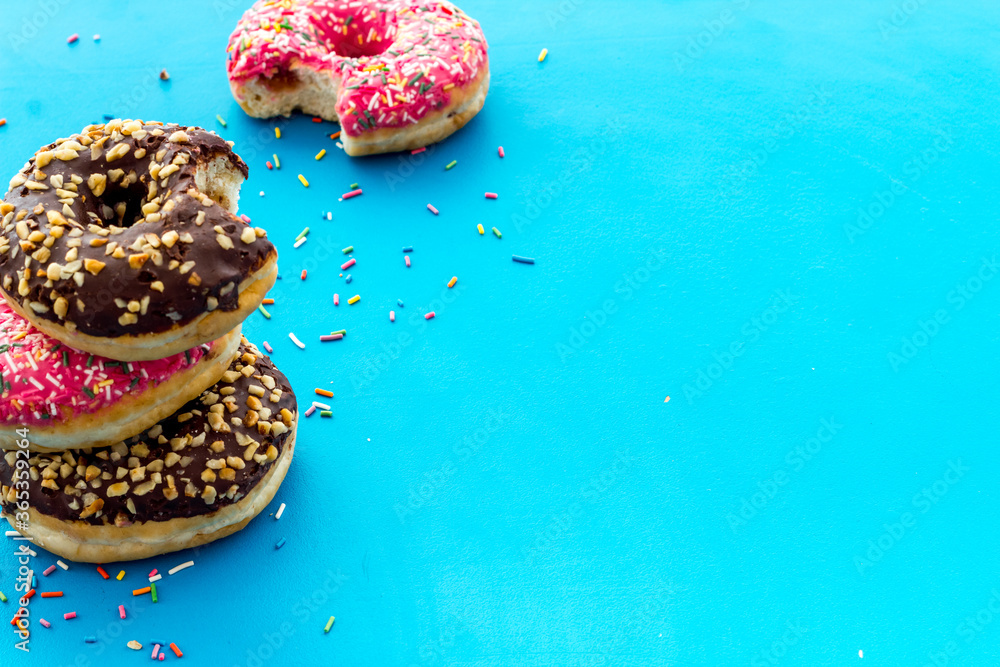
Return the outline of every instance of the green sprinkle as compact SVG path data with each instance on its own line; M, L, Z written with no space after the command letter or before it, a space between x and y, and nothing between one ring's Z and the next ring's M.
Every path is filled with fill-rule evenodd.
M334 624L335 618L334 616L331 616L327 622L324 628L324 633L328 633L331 628Z
M139 377L134 377L131 382L129 387L130 391L132 389L139 383L140 379Z
M63 350L62 353L62 361L64 366L67 367L70 365L69 360L69 354L67 350Z
M320 412L320 416L329 418L333 416L333 415L332 411L324 410Z
M417 74L410 80L408 85L412 86L424 76L424 72L420 72Z
M216 117L217 121L225 128L227 127L227 122L220 116L222 115L217 114Z
M349 15L346 19L344 23L345 27L350 25L354 18L353 15Z
M276 154L273 154L272 156L274 160L274 165L276 169L280 169L280 162Z
M5 595L1 592L0 593L0 602L2 602L6 603L7 601L7 599ZM331 621L332 623L332 619L331 617Z
M92 366L94 357L93 355L89 355L86 362L86 366L88 367Z
M187 363L190 364L192 363L192 359L190 354L190 350L185 350L184 355L185 353L185 358Z
M350 185L350 189L356 189L359 187L359 183L355 182Z
M271 317L270 313L262 306L264 305L259 305L258 309L265 318L269 320Z
M94 399L95 398L95 394L91 391L89 387L83 387L83 393L85 393L90 399Z
M343 248L342 252L344 253L342 254L349 254L353 252L354 248L353 246L349 246L344 248Z
M457 160L454 160L447 165L446 164L445 170L449 170L453 168L457 163Z
M157 590L156 589L155 582L150 584L152 600L153 604L158 602Z
M309 227L305 227L299 234L295 239L295 241L297 241L305 237L309 234L310 229Z
M502 238L502 234L495 225L492 229L493 233L498 237L496 238Z
M346 335L346 329L344 329L340 330L331 332L331 335L341 334L342 335Z

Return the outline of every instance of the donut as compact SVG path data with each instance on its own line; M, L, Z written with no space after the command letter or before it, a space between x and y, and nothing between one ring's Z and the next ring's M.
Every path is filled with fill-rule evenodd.
M237 355L221 380L152 428L110 447L77 449L56 453L34 453L25 459L18 451L7 451L0 464L0 514L27 538L56 555L76 561L104 563L140 559L204 544L239 531L271 501L286 474L293 455L297 421L297 402L286 378L252 345L243 339Z
M227 369L240 344L240 327L221 338L160 360L139 362L115 361L76 350L42 333L14 312L4 299L0 299L0 449L13 449L22 438L18 431L27 430L30 448L35 451L54 451L75 448L109 446L146 429L174 412L194 396L216 383Z
M478 23L448 2L338 0L283 1L259 0L243 15L229 41L227 70L234 98L249 115L256 117L286 116L295 110L341 123L340 138L348 155L357 156L418 148L444 139L465 125L483 106L489 84L487 43Z
M4 232L0 237L0 291L16 312L46 334L78 350L125 362L165 358L221 337L238 327L259 304L277 276L276 251L261 228L252 228L235 215L240 185L248 172L245 164L220 137L202 129L135 120L114 120L42 147L10 182L10 188L0 206Z

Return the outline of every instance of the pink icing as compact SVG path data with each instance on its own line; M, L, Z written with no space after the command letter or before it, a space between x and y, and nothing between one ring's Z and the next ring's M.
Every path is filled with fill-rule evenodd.
M0 299L0 402L0 423L29 426L52 424L51 417L68 418L75 415L92 413L113 405L127 394L140 394L199 362L217 343L199 346L186 352L155 361L133 362L120 362L96 356L71 348L40 332L13 311L5 300Z
M314 70L328 72L339 91L337 109L343 131L352 136L383 127L401 127L419 122L427 114L449 104L452 89L461 89L476 79L487 64L487 44L478 23L448 2L334 0L259 0L243 15L229 41L227 70L231 81L242 82L254 77L278 78L296 62Z

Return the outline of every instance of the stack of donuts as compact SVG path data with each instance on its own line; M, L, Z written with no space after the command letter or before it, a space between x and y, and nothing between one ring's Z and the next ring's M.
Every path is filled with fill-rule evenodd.
M298 414L294 392L276 367L240 334L243 320L258 307L277 276L277 252L264 233L236 215L240 187L248 168L223 139L203 129L136 120L113 120L42 147L11 180L0 210L0 451L0 513L18 531L51 552L71 560L102 563L142 558L203 544L240 530L270 502L285 476L293 454Z

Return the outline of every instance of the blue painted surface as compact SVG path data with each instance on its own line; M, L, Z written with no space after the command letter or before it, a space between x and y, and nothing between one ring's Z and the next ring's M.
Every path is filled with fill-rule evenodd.
M251 316L244 331L257 343L266 339L305 403L315 386L333 389L334 419L304 419L295 462L274 504L242 533L197 551L126 564L125 581L104 581L82 564L41 583L67 591L62 600L34 600L31 612L54 623L33 633L30 657L14 653L8 632L0 645L0 663L52 665L147 661L150 639L177 641L190 664L484 665L987 665L1000 660L998 524L995 354L1000 328L995 189L1000 177L996 123L999 7L984 0L850 3L755 2L466 2L491 42L492 86L485 110L461 132L422 155L348 159L326 137L334 128L294 117L275 142L271 124L246 118L228 95L222 53L243 2L175 2L169 25L155 3L52 2L7 7L0 61L0 174L12 174L38 146L110 114L204 125L231 139L252 168L240 205L279 245L282 275L270 321ZM129 595L152 567L164 570L193 556L197 566L162 582L157 606ZM0 589L11 597L15 564L7 547L0 559ZM356 248L350 287L339 277L340 247ZM320 345L319 334L346 327L345 340ZM353 181L365 188L362 198L336 201ZM115 620L121 602L137 606L126 626ZM474 231L479 222L502 229L503 240ZM290 247L304 226L313 229L305 246ZM403 245L414 245L412 269L403 267ZM512 253L537 258L534 267L511 262ZM148 647L134 655L123 645L133 637ZM282 159L280 172L263 167L273 152ZM291 330L308 344L301 352L286 337ZM270 516L281 501L289 506L279 523Z

